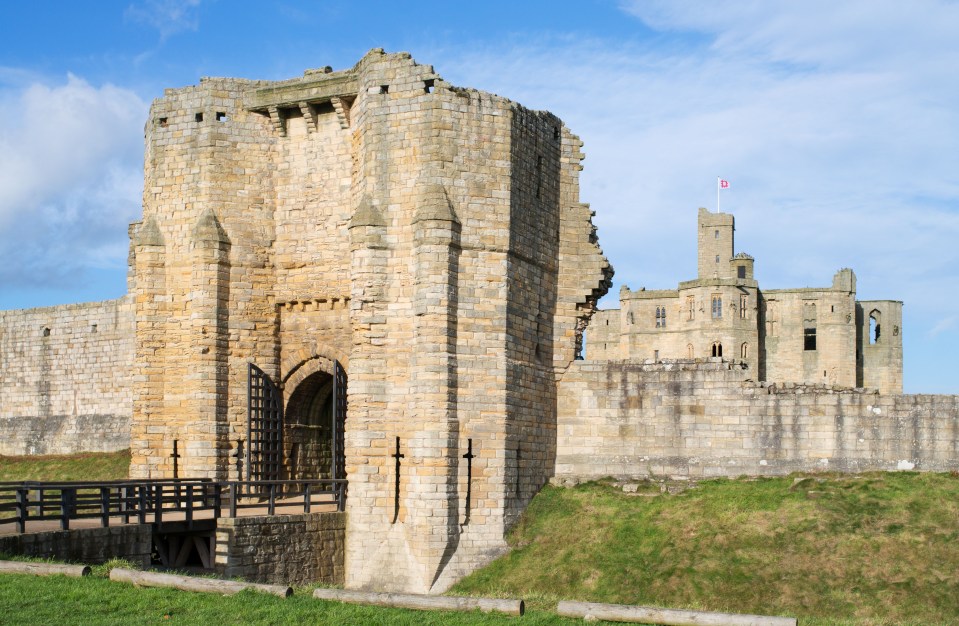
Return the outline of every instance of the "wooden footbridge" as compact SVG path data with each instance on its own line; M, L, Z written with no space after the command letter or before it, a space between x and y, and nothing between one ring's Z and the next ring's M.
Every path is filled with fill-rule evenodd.
M183 566L194 546L204 568L210 568L217 521L222 517L268 516L344 510L347 480L216 481L208 479L168 479L164 480L131 480L96 482L0 482L0 536L149 523L153 528L154 552L160 564L175 567Z

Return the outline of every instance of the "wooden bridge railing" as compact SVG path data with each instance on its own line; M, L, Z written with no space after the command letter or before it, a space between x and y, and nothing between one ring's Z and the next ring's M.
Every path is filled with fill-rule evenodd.
M71 520L99 519L102 527L110 526L111 518L121 518L121 523L146 523L149 516L153 523L162 523L164 513L178 513L190 527L197 512L212 511L214 518L219 518L225 510L233 518L242 510L266 507L268 515L274 515L278 506L302 506L304 512L310 512L313 505L335 504L338 511L344 510L347 480L227 481L214 481L210 479L170 479L164 480L81 482L0 482L0 524L15 523L19 533L26 532L26 521L57 520L62 530L69 530Z

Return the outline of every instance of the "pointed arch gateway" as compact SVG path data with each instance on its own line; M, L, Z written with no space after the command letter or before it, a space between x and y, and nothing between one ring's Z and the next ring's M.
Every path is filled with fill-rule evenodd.
M251 362L249 372L247 480L259 480L345 478L345 455L344 434L347 411L347 394L348 376L340 361L332 360L327 368L315 367L313 371L292 381L295 385L285 404L283 390L262 370Z

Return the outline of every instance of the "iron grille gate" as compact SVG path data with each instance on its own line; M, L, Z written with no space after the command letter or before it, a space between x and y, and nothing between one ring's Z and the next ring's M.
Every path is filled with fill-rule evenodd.
M346 479L345 464L345 443L344 439L345 423L347 412L347 375L339 361L334 361L333 421L333 436L331 474L332 479Z
M256 481L273 481L282 479L283 425L283 405L282 392L269 376L254 364L250 363L248 379L248 435L247 458L247 480Z

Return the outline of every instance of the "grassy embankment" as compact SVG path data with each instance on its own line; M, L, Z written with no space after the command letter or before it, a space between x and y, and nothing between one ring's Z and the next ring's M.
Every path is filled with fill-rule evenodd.
M821 476L707 481L678 495L660 495L655 485L646 486L653 492L631 497L610 486L593 484L573 489L547 488L537 496L511 537L514 552L458 583L455 592L529 597L546 603L560 598L799 617L801 623L922 624L958 624L959 615L959 477L945 474L890 473L855 476Z
M573 489L545 488L510 535L512 553L460 582L450 593L525 598L532 611L520 621L529 624L567 624L549 612L559 598L800 617L800 624L959 624L959 476L938 474L892 473L849 477L828 475L800 478L714 480L677 494L661 493L658 484L642 484L635 496L607 484L590 484ZM293 623L305 620L322 623L443 624L515 623L515 618L383 610L314 601L304 589L287 601L247 593L230 598L163 590L139 590L102 579L79 580L0 576L0 615L20 623L171 623ZM8 476L7 459L0 459L0 476Z
M89 453L73 455L25 456L8 457L0 455L0 481L90 481L121 480L127 478L130 461L130 454L128 450L115 453Z

